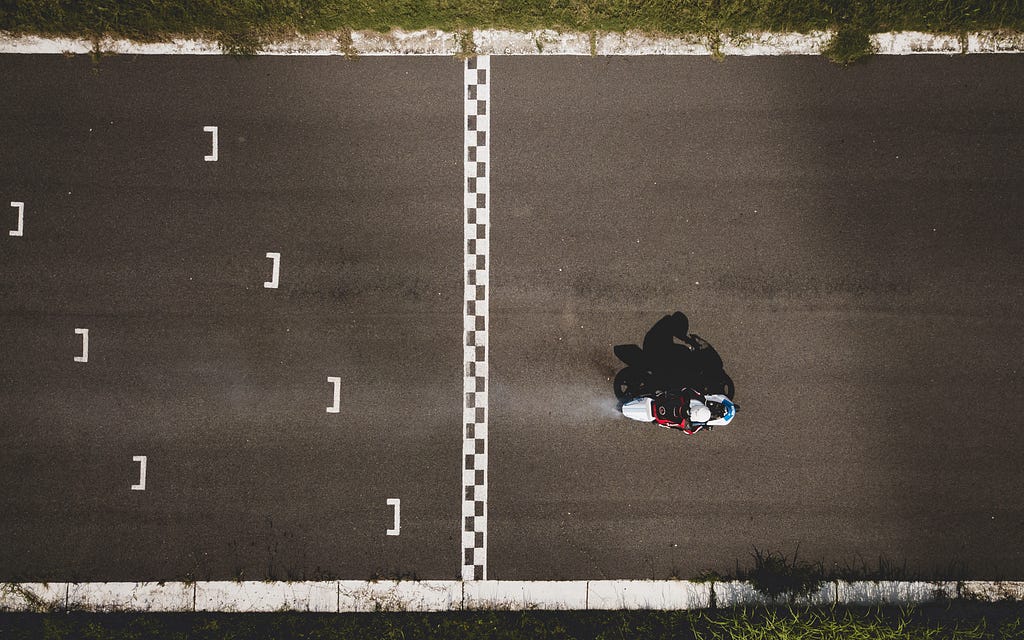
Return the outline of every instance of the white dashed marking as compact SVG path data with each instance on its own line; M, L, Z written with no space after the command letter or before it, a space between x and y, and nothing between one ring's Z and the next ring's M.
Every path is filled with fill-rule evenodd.
M329 413L340 413L340 401L341 379L340 377L332 377L328 376L326 380L333 385L333 406L327 407L326 412Z
M139 483L131 486L131 490L146 490L147 456L133 456L133 461L138 462L140 466L139 473Z
M211 133L212 137L212 151L210 155L204 156L204 160L210 162L216 162L218 159L218 127L214 126L204 126L203 130L206 132Z
M279 287L280 263L281 254L277 252L268 252L265 256L273 261L271 280L267 282L264 282L264 287L275 289Z
M82 336L82 355L74 357L74 361L82 363L88 362L89 346L89 330L84 328L75 328L75 333Z
M393 527L385 532L387 536L396 536L400 535L400 499L393 498L391 499L387 499L387 505L392 506L394 510L393 513Z
M17 225L16 229L9 231L9 235L17 237L23 236L24 208L24 202L15 202L11 201L10 205L17 209L18 215Z

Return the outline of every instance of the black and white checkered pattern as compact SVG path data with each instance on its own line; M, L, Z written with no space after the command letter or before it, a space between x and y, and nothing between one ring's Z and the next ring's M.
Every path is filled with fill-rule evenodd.
M464 291L464 374L462 554L462 580L486 580L487 515L488 356L489 182L489 56L467 58L465 66L465 155L464 162L465 185L464 206L465 272Z

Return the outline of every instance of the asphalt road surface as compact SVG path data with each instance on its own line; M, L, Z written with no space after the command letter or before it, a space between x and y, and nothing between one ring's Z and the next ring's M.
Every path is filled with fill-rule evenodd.
M491 62L491 265L488 579L683 578L748 564L754 548L839 566L876 568L880 560L914 576L1016 578L1024 574L1024 479L1020 392L1024 155L1024 56L883 57L845 69L816 58L493 58ZM446 58L319 58L117 57L101 59L0 55L5 88L0 133L0 580L363 579L379 576L451 579L459 576L462 367L462 62ZM678 310L721 355L743 409L732 425L692 437L628 420L615 413L613 345L637 343L661 316ZM401 499L401 535L386 535L394 521L388 498ZM24 236L9 236L18 217L12 202L24 202ZM272 276L271 252L280 254L279 288L263 286ZM205 126L218 126L218 160L207 162L212 139ZM340 412L326 412L333 402L331 377L340 378ZM132 457L146 455L146 489L136 491L141 466ZM84 347L76 329L88 329L88 362L75 362Z

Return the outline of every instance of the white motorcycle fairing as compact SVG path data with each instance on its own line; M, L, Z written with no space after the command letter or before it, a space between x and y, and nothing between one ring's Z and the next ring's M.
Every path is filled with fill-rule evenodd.
M645 397L640 397L627 402L622 405L622 413L628 418L643 422L654 422L653 399Z
M736 406L727 396L719 394L705 396L707 400L722 404L725 408L725 415L720 418L711 420L706 424L713 426L726 425L730 423L735 416L736 412Z

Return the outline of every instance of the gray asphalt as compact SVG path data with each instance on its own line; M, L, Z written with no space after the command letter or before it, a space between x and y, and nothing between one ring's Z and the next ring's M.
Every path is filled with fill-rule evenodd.
M826 568L877 569L881 563L918 576L1018 577L1024 574L1024 524L1020 380L1024 177L1024 83L1024 57L884 57L844 69L817 58L496 59L492 61L493 141L490 577L501 579L684 578L751 565L753 549L822 562ZM686 312L691 330L717 347L743 410L732 425L692 437L625 421L614 414L610 379L619 367L611 346L636 342L664 313Z
M747 563L754 547L839 566L877 565L879 557L917 575L992 578L1024 576L1019 373L1024 129L1024 59L1017 56L879 58L846 70L818 59L492 58L492 261L489 579L685 577ZM0 558L0 580L76 580L458 577L461 439L462 68L453 59L254 59L118 57L101 60L0 55L8 98L0 115L0 203L26 201L25 238L7 237L14 209L0 209ZM690 438L616 416L611 381L619 367L611 346L639 342L660 316L680 309L721 354L744 410L732 425ZM328 375L342 377L342 413L330 416ZM268 291L269 251L282 252L281 289ZM208 164L206 124L220 126L220 160ZM130 491L138 470L132 455L148 455L148 490ZM90 362L77 364L77 326L90 328ZM402 499L402 534L387 537L393 496Z
M111 57L94 72L88 60L9 55L0 59L0 74L13 97L2 112L2 198L26 201L25 237L0 239L1 379L0 573L3 578L117 580L414 576L458 578L459 567L462 230L461 210L461 65L450 59L386 60L353 65L342 60ZM327 376L342 377L342 413L325 413L333 398ZM281 252L280 289L263 288L272 270L266 252ZM74 363L80 349L76 326L90 329L90 362ZM147 491L130 491L139 476L132 455L147 455ZM204 125L219 125L219 161L203 162L211 147ZM401 536L385 536L393 521L389 498L402 500Z

